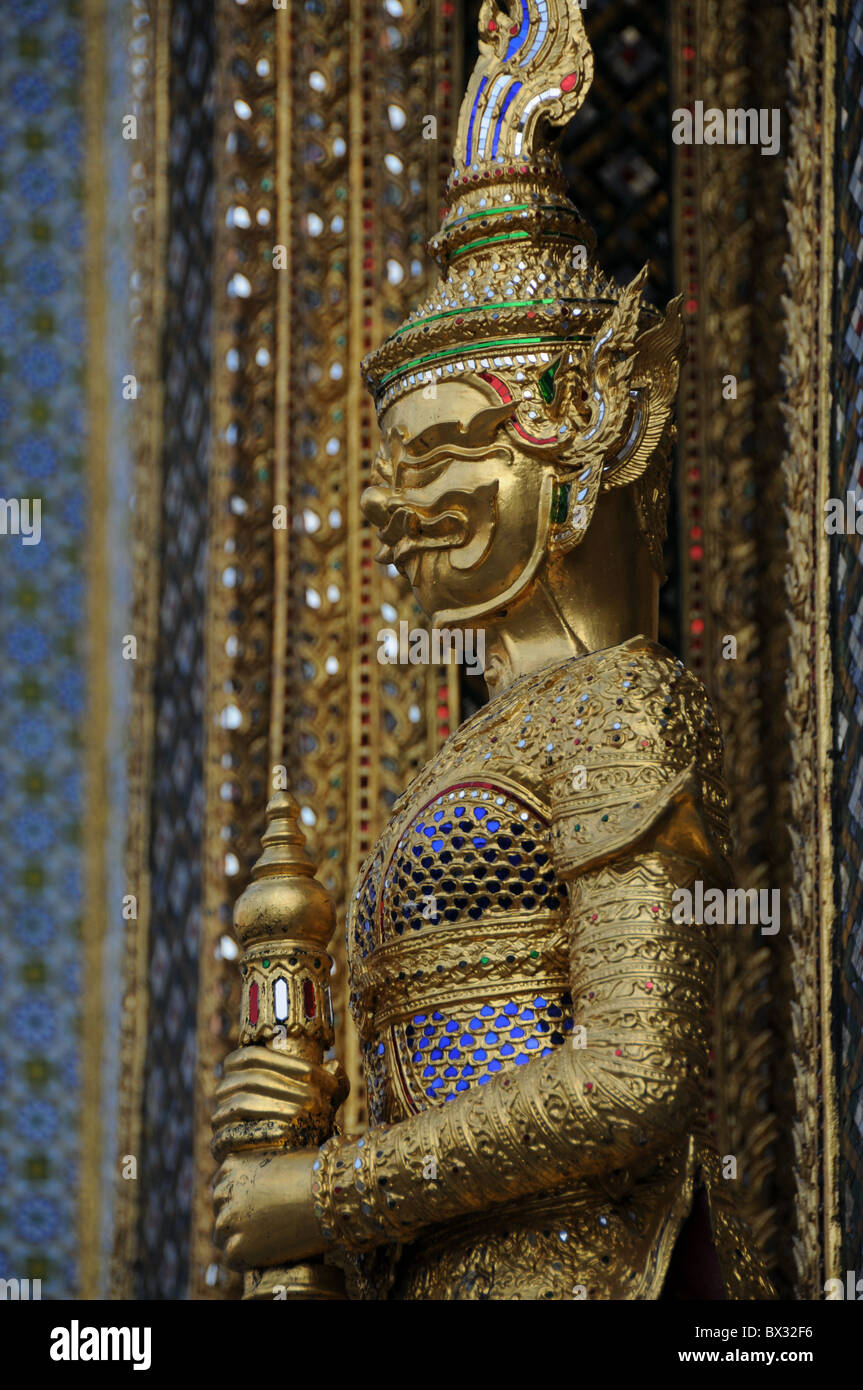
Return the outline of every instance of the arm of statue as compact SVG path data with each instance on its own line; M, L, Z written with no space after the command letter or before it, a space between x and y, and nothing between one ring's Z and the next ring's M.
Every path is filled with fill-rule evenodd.
M355 1142L332 1138L322 1148L314 1170L315 1211L325 1236L350 1250L363 1250L385 1242L411 1240L432 1225L613 1170L643 1171L685 1136L699 1111L706 1069L715 954L705 927L676 921L674 892L700 878L710 885L726 882L727 868L711 839L692 765L629 815L610 844L579 844L580 825L565 817L553 829L554 858L570 892L571 982L576 1024L573 1038L549 1056L495 1077L490 1083L393 1125L371 1130Z

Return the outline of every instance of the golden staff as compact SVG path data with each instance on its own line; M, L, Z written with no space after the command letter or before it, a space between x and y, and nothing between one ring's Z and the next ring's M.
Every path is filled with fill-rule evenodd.
M332 1116L346 1089L338 1064L324 1064L324 1053L333 1046L334 1034L330 979L332 960L326 949L336 924L333 902L318 880L299 825L297 803L287 791L279 791L268 802L262 852L251 871L251 881L234 905L234 928L242 949L243 996L238 1053L234 1052L213 1118L213 1154L220 1162L228 1153L251 1149L290 1149L320 1145L332 1131ZM318 1260L246 1272L243 1299L336 1299L345 1297L342 1270Z

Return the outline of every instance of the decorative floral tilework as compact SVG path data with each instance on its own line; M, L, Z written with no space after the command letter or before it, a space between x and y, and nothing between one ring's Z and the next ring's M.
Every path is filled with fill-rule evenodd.
M41 499L41 540L27 545L21 535L0 536L0 698L3 714L3 756L0 768L0 1000L5 1024L0 1041L0 1277L42 1279L42 1297L71 1297L77 1290L83 883L81 838L84 797L83 723L86 697L86 411L82 366L85 348L83 192L83 35L79 7L68 0L10 0L4 7L0 67L2 174L0 189L0 470L3 497Z

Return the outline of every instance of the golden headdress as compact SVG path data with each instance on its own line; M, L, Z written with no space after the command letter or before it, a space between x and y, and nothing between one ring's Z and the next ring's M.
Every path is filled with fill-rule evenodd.
M442 270L427 300L362 364L379 416L402 394L467 372L483 381L512 410L507 425L526 448L553 460L557 477L551 546L565 551L582 540L601 489L637 482L639 517L658 569L664 520L669 429L681 358L682 326L679 300L673 301L664 317L641 303L647 267L622 291L609 283L593 260L594 238L568 194L554 138L581 108L593 78L593 59L577 0L506 0L511 14L492 0L484 0L479 18L480 54L461 107L443 225L429 245Z

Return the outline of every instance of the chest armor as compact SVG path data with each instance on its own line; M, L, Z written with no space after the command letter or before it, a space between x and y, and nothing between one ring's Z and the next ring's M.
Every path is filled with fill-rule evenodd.
M716 778L722 747L708 720L705 695L694 687L682 700L673 690L684 669L661 649L641 638L521 681L451 736L396 805L392 821L362 869L349 909L347 943L351 1008L360 1036L371 1123L393 1122L490 1081L494 1075L562 1046L573 1028L567 887L557 877L562 865L572 868L592 845L612 850L633 835L667 780L659 764L676 771L696 761L708 812L722 829L723 793Z
M566 889L557 882L549 850L549 820L529 793L516 794L489 781L465 780L445 785L384 838L363 873L350 909L348 926L354 1015L359 1027L372 1123L391 1121L450 1099L474 1085L483 1085L504 1068L521 1066L563 1044L573 1026L566 943Z

